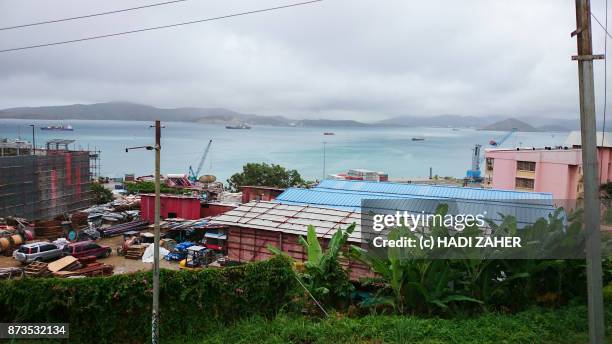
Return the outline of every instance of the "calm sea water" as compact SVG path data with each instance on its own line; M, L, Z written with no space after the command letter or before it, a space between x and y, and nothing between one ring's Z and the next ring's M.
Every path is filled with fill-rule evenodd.
M162 132L162 173L187 173L189 165L196 166L209 140L213 138L213 143L201 174L212 174L223 180L239 171L246 162L263 162L279 164L287 168L296 169L307 179L320 179L323 175L323 142L326 142L326 173L343 172L350 168L362 168L387 172L391 178L427 176L431 166L434 174L442 176L463 177L471 162L471 150L477 142L486 147L490 139L500 139L506 133L461 129L455 132L450 128L358 128L344 129L255 127L250 130L227 130L221 125L209 125L190 123L168 122ZM29 124L34 123L37 127L35 131L37 146L52 138L73 139L76 147L101 149L101 172L103 176L118 177L128 173L139 175L153 174L154 154L143 150L125 153L125 147L153 144L154 132L147 122L123 121L56 121L0 120L0 137L19 138L31 141L32 132ZM504 143L504 147L558 145L565 141L567 133L516 133ZM74 126L74 132L40 131L40 126L61 124ZM323 136L324 131L333 131L335 136ZM415 136L424 137L425 141L411 141Z

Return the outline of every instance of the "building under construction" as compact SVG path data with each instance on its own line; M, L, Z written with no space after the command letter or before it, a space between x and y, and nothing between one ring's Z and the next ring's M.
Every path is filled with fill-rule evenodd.
M33 148L30 143L24 141L1 139L0 144L0 217L13 216L21 217L32 220L39 220L50 219L62 214L89 207L92 203L91 185L92 171L91 166L98 163L91 164L90 159L98 159L98 152L70 150L69 146L74 140L50 140L44 149Z

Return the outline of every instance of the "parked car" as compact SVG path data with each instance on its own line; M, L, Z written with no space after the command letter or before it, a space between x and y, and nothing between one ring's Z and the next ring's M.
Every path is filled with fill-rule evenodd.
M71 243L64 247L64 255L71 255L76 258L80 258L88 256L94 256L98 258L105 258L111 255L112 249L111 247L105 245L101 245L92 241L80 241L82 242Z
M48 261L56 259L62 257L63 253L62 249L56 245L52 243L46 242L36 242L22 245L18 250L14 251L13 256L14 258L22 263L30 263L36 261Z

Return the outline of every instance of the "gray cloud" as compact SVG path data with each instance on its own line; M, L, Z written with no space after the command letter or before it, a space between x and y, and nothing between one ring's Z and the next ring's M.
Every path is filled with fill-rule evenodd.
M575 52L575 40L569 36L575 25L573 1L543 0L492 1L488 0L426 1L382 0L327 0L322 3L261 14L82 43L0 54L0 107L94 102L124 100L166 107L190 106L231 108L240 112L308 118L350 118L371 120L400 115L456 114L573 117L578 113L576 64L569 59ZM183 3L72 22L0 32L0 49L180 22L289 3L289 1L267 0L201 1L194 0ZM56 0L51 3L29 0L5 0L0 3L0 22L5 26L147 4L154 1L118 1L88 2L72 0ZM603 100L603 62L596 62L599 109ZM596 52L603 52L603 34L594 22L594 43ZM594 4L593 12L604 18L602 4Z

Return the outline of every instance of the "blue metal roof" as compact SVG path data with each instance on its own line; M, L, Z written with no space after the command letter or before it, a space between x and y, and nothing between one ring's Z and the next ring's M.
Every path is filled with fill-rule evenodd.
M317 186L310 189L290 188L277 197L276 201L283 204L304 205L314 205L352 211L361 211L362 201L367 200L381 200L374 202L376 209L432 213L440 202L449 204L449 214L486 214L486 217L497 222L502 219L499 213L515 216L519 224L531 224L541 217L546 218L555 211L552 201L552 194L536 193L534 197L525 197L532 194L527 193L498 190L467 188L445 187L425 185L348 181L324 181ZM484 198L475 198L482 195ZM387 192L376 192L378 190ZM384 184L379 186L375 184ZM401 191L410 191L405 193Z
M355 181L334 180L328 179L318 184L314 189L323 190L321 189L334 190L353 191L393 195L429 197L470 200L511 201L520 201L522 203L546 204L553 205L553 197L551 193L528 192L524 192L509 190L489 189L436 185L414 184L383 182Z

